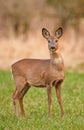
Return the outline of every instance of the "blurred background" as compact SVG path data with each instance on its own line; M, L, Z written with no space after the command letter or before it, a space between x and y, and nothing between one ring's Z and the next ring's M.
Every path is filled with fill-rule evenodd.
M49 58L49 54L46 40L42 37L41 31L43 27L47 28L51 33L52 34L54 34L54 32L59 26L63 26L64 33L62 37L59 42L60 46L59 48L64 58L66 68L77 70L84 71L84 0L32 0L34 1L26 0L0 0L0 69L10 69L12 63L13 63L23 58Z

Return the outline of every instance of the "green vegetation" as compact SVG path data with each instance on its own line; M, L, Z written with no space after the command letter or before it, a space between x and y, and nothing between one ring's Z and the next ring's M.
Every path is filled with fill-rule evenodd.
M52 114L50 118L47 117L47 98L46 89L40 88L39 89L32 87L26 95L24 99L24 104L26 113L26 117L23 119L22 120L21 116L17 119L15 115L13 110L12 99L12 94L15 88L14 85L13 81L11 77L11 73L8 71L2 71L1 69L0 74L0 130L83 130L84 128L84 85L84 75L83 73L71 72L66 72L66 78L63 84L62 89L62 97L65 114L63 118L60 115L59 105L58 104L55 93L54 88L52 90Z
M58 19L56 21L60 20L59 21L59 23L63 25L68 25L66 24L70 23L75 26L76 25L77 25L76 28L79 25L81 17L82 18L84 18L84 0L44 0L43 2L38 0L31 1L29 0L10 0L0 0L0 25L1 29L0 29L3 33L3 30L7 36L9 34L8 29L13 31L16 36L23 34L27 35L28 32L30 28L32 20L34 20L34 16L38 21L39 15L41 15L41 18L46 20L45 18L46 16L47 8L51 7L57 9L54 12L54 17ZM50 18L51 20L51 14L53 18L53 14L50 13L50 9L49 12L50 16L48 15ZM36 28L36 23L34 22L35 25L34 25ZM40 13L37 13L38 12Z
M83 4L84 6L84 0L47 0L48 4L53 5L51 6L55 7L56 11L56 14L58 18L59 18L62 25L67 25L68 21L69 22L73 25L75 26L76 24L78 27L78 24L81 18L84 18L84 9Z

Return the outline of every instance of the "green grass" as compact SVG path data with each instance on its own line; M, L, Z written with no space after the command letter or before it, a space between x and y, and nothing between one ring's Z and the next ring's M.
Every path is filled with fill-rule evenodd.
M24 100L24 104L26 113L26 116L23 120L20 115L19 118L16 117L13 109L12 100L12 94L15 88L14 85L13 81L11 77L11 73L8 71L2 71L1 69L0 74L0 130L84 130L84 73L70 72L66 72L66 78L62 86L62 97L65 114L63 118L60 115L60 111L59 106L56 97L56 95L53 87L52 92L52 97L51 116L52 117L48 118L47 113L47 98L46 89L40 88L39 89L32 87L29 91L25 96Z

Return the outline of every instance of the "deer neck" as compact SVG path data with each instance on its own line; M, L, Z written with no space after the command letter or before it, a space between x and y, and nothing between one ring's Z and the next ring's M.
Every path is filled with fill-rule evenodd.
M56 51L57 52L50 52L50 56L51 64L56 65L56 66L60 64L61 62L62 64L62 59L60 54Z

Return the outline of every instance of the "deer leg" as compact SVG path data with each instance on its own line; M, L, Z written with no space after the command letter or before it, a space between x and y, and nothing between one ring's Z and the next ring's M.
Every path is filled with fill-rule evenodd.
M60 93L62 81L60 82L58 82L55 87L56 91L57 97L61 111L61 116L65 115L64 114L64 110L63 109L61 96L61 91Z
M27 83L20 93L19 98L19 102L22 115L24 118L25 115L23 103L23 98L27 91L28 91L30 87Z
M17 77L16 77L15 81L16 85L16 89L14 93L13 94L13 101L15 113L18 118L18 106L19 96L26 83L25 79L23 77L19 76Z
M51 101L51 86L47 86L47 90L48 100L48 117L50 117L50 113Z
M18 106L17 102L18 104L18 99L19 93L17 89L17 87L13 95L13 103L16 116L18 117L18 107L17 104Z

